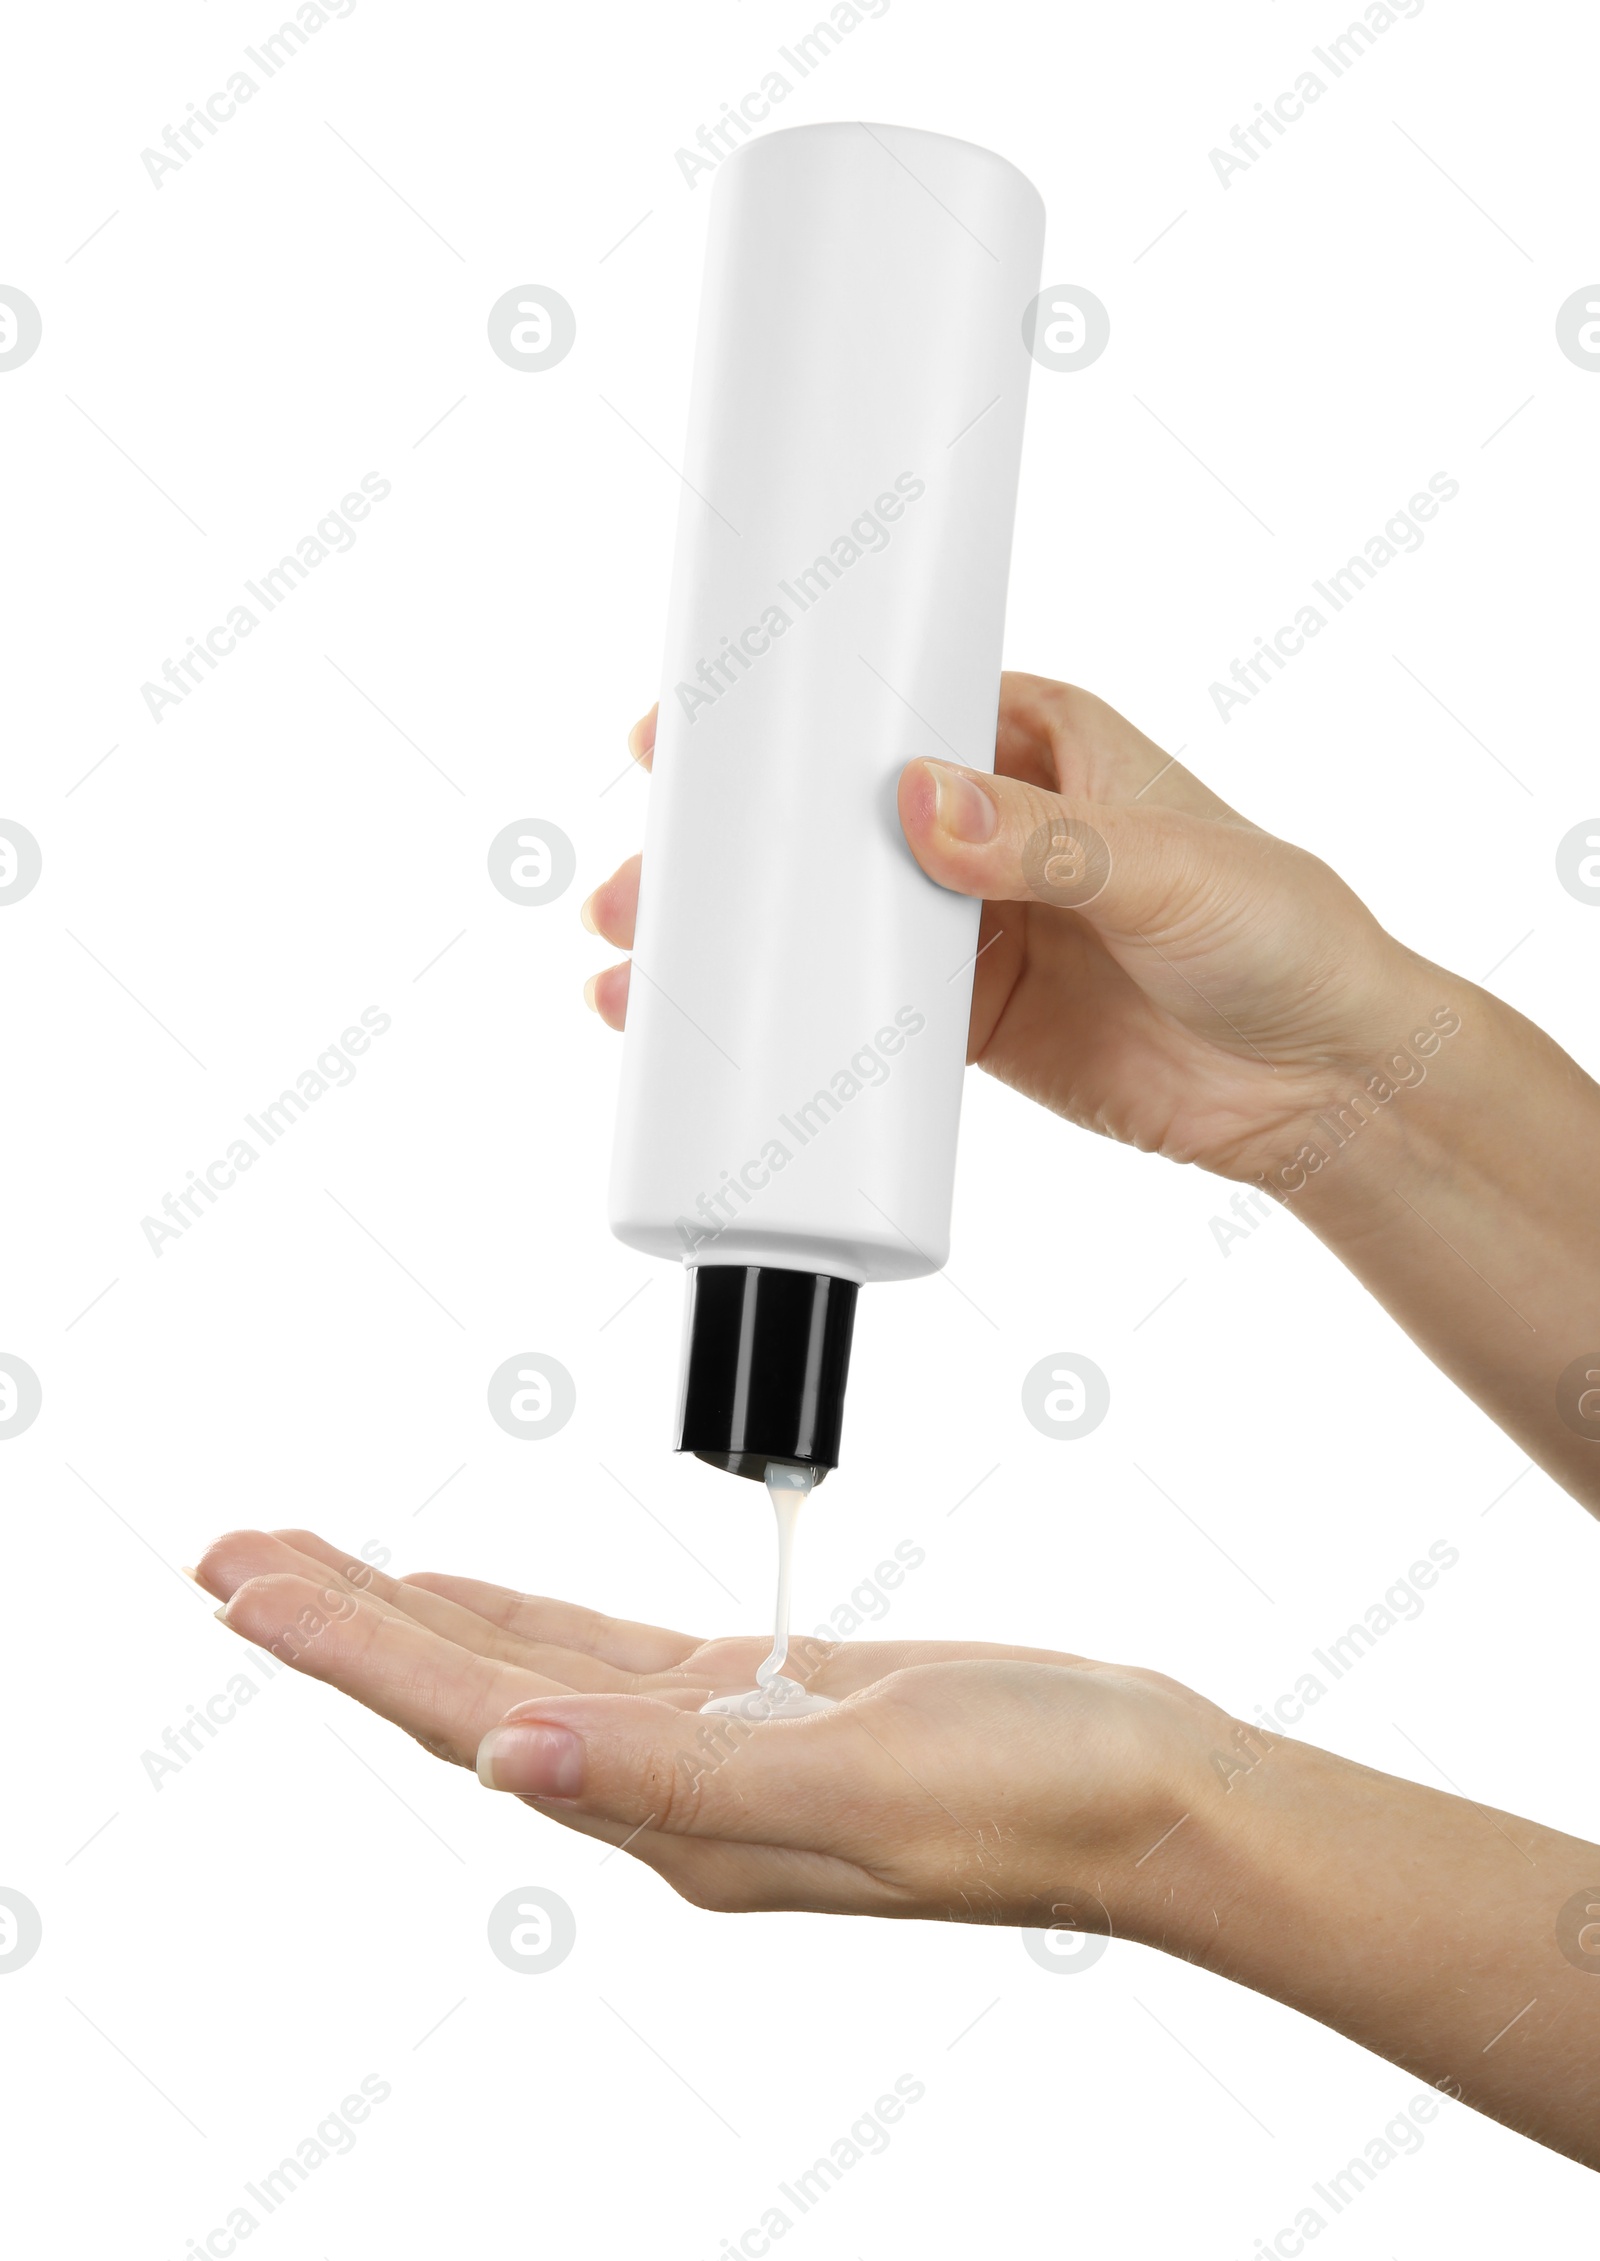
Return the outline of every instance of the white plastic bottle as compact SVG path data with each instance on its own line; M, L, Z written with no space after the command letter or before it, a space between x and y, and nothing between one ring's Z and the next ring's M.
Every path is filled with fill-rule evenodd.
M690 1290L676 1448L758 1479L772 1462L834 1467L857 1288L932 1272L945 1261L979 906L928 881L906 846L895 811L898 772L919 755L992 767L1005 599L1029 366L1023 317L1038 288L1045 212L1032 185L1005 160L969 144L906 128L840 122L774 132L735 151L714 182L609 1202L613 1230L631 1246L687 1264Z

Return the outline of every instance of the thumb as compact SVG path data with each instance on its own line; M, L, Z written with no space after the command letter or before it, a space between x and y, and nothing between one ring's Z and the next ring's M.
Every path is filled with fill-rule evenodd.
M899 817L908 843L926 874L953 892L994 901L1031 901L1081 912L1102 932L1134 935L1171 920L1173 913L1207 893L1248 836L1244 831L1167 807L1114 805L1070 799L1017 778L995 775L935 760L919 760L902 771L898 792Z
M825 1848L876 1812L896 1790L893 1765L880 1743L853 1725L848 1704L803 1718L752 1723L731 1714L696 1714L657 1699L619 1695L531 1699L517 1706L483 1738L476 1764L485 1787L561 1804L598 1819L669 1834L769 1845Z

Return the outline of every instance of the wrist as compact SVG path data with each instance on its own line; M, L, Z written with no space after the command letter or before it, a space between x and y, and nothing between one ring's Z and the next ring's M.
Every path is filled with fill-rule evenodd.
M1209 1703L1198 1702L1195 1715L1187 1722L1181 1751L1173 1753L1140 1843L1127 1845L1122 1889L1116 1907L1117 1930L1141 1943L1215 1968L1226 1915L1251 1909L1260 1917L1280 1890L1283 1854L1276 1804L1299 1747L1253 1723L1237 1720Z
M1422 1194L1442 1176L1455 1172L1475 1145L1489 1152L1515 1137L1510 1122L1522 1079L1516 1070L1518 1017L1486 992L1426 961L1415 959L1373 1020L1372 1040L1326 1076L1319 1099L1284 1131L1279 1147L1255 1181L1332 1244L1358 1240L1392 1221L1394 1195Z
M1258 1823L1238 1787L1289 1745L1263 1728L1238 1720L1199 1694L1159 1675L1139 1670L1105 1676L1117 1689L1115 1731L1099 1755L1115 1793L1083 1803L1081 1746L1052 1784L1053 1824L1019 1874L1010 1921L1104 1932L1198 1960L1215 1932L1214 1910L1237 1876L1261 1873L1265 1864Z
M1231 1763L1240 1766L1235 1738L1246 1731L1217 1705L1166 1677L1137 1668L1083 1667L1062 1658L1061 1689L1047 1692L1068 1704L1039 1746L1044 1765L1018 1803L1034 1824L1012 1832L1014 1854L1003 1889L1008 1923L1104 1933L1187 1951L1174 1929L1174 1881L1193 1878L1195 1849L1204 1846L1204 1874L1213 1873L1232 1814L1217 1811Z
M1284 2003L1407 2069L1419 2085L1408 2112L1421 2123L1434 2116L1429 2090L1440 2089L1594 2165L1600 2094L1583 1961L1560 1932L1561 1911L1586 1907L1593 1895L1594 1845L1235 1721L1225 1784L1196 1779L1189 1817L1146 1868L1168 1873L1147 1886L1126 1933ZM1516 2026L1519 2049L1489 2052Z

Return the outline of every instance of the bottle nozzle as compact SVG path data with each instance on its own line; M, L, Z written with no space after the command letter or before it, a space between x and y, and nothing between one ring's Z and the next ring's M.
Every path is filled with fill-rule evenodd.
M699 1265L690 1269L676 1447L731 1473L760 1481L789 1469L818 1483L837 1464L857 1285L830 1275L759 1266Z

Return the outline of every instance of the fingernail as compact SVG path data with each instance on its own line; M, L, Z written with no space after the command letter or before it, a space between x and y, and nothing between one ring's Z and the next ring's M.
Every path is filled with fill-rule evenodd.
M966 844L982 844L994 837L998 824L998 813L993 799L963 772L943 763L931 761L925 764L933 777L936 789L936 823L953 839Z
M583 986L583 999L588 1008L592 1011L598 1013L598 1007L596 999L596 989L599 975L588 977Z
M582 1789L585 1767L584 1745L578 1735L562 1727L529 1723L500 1725L489 1731L479 1746L476 1764L479 1781L489 1789L552 1797L576 1797Z
M599 935L599 930L592 912L592 908L599 890L597 889L586 898L580 907L580 919L585 929L593 935Z

